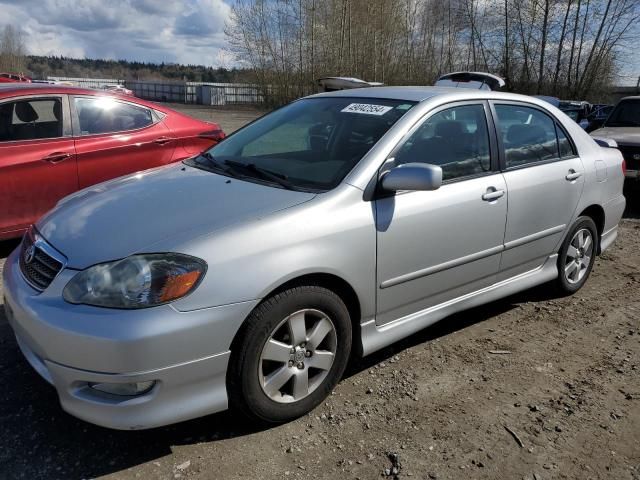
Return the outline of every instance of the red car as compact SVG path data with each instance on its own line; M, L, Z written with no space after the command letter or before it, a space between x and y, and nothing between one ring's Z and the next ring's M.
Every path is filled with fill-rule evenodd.
M29 83L32 81L30 78L20 74L6 73L0 73L0 83L13 83L24 82Z
M225 136L219 125L194 119L160 105L128 96L110 94L82 88L30 83L0 84L0 239L18 237L32 223L51 208L63 197L85 187L130 173L179 161L196 154L214 145Z

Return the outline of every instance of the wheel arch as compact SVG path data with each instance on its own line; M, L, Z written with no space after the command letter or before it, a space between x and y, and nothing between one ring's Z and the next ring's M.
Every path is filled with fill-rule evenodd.
M597 204L593 204L583 209L579 216L588 216L593 220L596 225L598 236L598 249L597 254L599 255L601 251L600 241L604 230L605 222L605 213L603 207Z
M340 297L345 304L349 313L352 327L352 344L351 355L359 357L362 356L362 343L360 330L361 312L362 310L360 300L355 290L350 283L339 276L331 273L317 272L303 274L287 280L271 290L264 296L261 302L256 305L243 321L234 338L231 345L231 351L242 337L246 322L250 315L267 299L278 293L297 286L318 286L330 290Z

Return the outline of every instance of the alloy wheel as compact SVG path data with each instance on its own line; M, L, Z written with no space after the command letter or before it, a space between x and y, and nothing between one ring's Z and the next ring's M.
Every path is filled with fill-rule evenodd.
M577 231L573 237L570 243L566 253L564 268L564 274L568 283L573 284L577 284L583 279L589 268L593 254L593 249L594 245L592 233L588 229L584 228Z
M258 369L259 382L263 391L270 399L279 403L291 403L305 398L320 386L334 363L337 347L337 330L328 315L316 309L303 309L288 316L273 330L264 345L261 354Z

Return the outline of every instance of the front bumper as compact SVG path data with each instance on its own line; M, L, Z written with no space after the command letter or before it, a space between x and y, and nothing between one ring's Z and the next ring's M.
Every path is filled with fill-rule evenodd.
M178 311L169 305L140 310L117 310L67 304L62 298L62 290L75 271L63 271L44 292L40 293L31 288L22 278L15 251L6 261L3 273L6 312L22 352L37 372L56 388L62 407L71 414L92 423L115 429L138 429L158 427L227 409L226 372L231 342L243 320L255 306L256 301L185 312ZM127 397L100 392L90 387L90 383L124 383L154 381L153 389L143 394Z

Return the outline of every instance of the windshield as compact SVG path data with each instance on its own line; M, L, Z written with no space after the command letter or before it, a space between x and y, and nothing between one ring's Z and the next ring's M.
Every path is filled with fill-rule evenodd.
M415 102L384 99L345 97L322 97L299 100L267 115L235 133L200 156L190 160L189 164L227 175L268 184L283 188L319 191L326 191L338 185L342 180L393 124L413 106Z
M620 102L606 120L605 126L610 127L617 127L640 126L640 99L634 99L632 100L624 100Z

